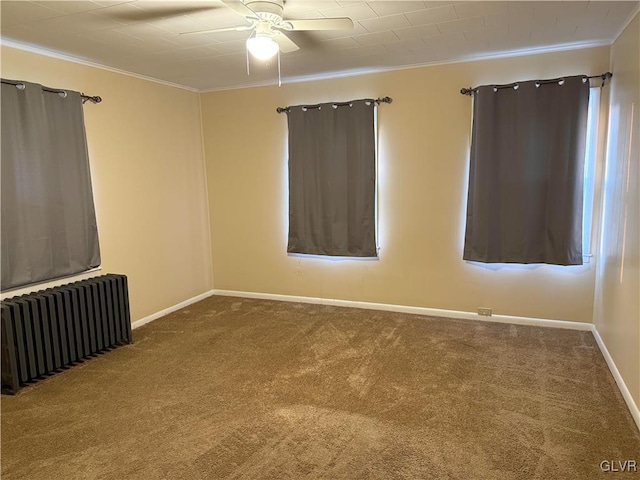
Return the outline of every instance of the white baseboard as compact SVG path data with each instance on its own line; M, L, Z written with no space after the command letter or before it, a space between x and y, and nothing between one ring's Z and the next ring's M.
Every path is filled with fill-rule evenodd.
M639 430L640 428L640 410L636 404L621 375L605 344L595 326L593 324L592 332L610 370L626 403Z
M472 312L458 311L412 306L333 299L314 297L295 296L278 294L262 293L227 290L213 289L214 295L263 299L303 303L317 304L366 309L388 311L430 316L484 321L548 327L591 331L593 325L589 323L553 320L536 318L504 315L481 316Z
M153 314L138 320L132 323L131 327L134 329L138 328L157 319L162 317L193 304L213 295L215 290L210 290L206 292L186 300L180 303L162 310Z

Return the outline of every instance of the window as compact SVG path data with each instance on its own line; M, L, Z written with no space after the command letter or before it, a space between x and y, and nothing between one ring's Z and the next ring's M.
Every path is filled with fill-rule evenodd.
M598 132L599 109L600 101L600 88L592 88L590 94L588 112L584 176L583 225L582 235L583 240L582 249L585 262L589 262L589 258L592 256L591 247L591 240L593 223L594 207L595 172L596 167Z
M585 76L573 76L560 79L531 81L502 86L482 86L475 90L464 259L488 263L544 263L560 265L582 265L582 242L585 173L584 166L590 84Z
M2 165L1 192L2 270L1 287L5 290L79 273L100 265L100 254L84 126L81 94L77 92L45 89L40 85L26 82L14 82L2 80Z
M357 257L376 257L376 161L375 102L371 100L356 100L343 104L329 103L307 107L297 106L287 108L289 135L289 230L287 252L292 253Z

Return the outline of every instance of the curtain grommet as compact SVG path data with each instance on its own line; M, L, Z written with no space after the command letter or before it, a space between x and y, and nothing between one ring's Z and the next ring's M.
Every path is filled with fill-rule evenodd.
M498 90L497 86L493 86L493 92L496 93L497 93Z
M19 83L15 85L18 90L22 90L21 91L26 89L26 85L23 83Z
M561 86L565 84L565 79L563 78L557 83Z
M541 83L536 81L535 83L535 87L538 88L539 88L541 84L539 84Z
M59 94L58 95L62 98L67 98L68 95L66 91L61 91L57 93Z

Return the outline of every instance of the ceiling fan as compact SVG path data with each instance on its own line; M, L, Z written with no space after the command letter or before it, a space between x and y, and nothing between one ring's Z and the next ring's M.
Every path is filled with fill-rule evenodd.
M345 30L352 29L354 25L352 20L346 17L338 18L318 18L301 20L287 19L283 17L284 7L284 0L221 0L221 2L245 18L248 24L231 27L187 32L183 32L182 35L213 33L231 31L252 31L246 43L247 51L259 60L267 60L280 52L285 53L299 50L299 46L285 34L285 32L296 31L331 30Z

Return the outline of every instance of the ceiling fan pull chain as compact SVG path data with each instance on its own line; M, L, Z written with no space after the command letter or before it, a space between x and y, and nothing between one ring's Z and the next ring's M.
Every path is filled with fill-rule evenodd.
M281 72L280 53L280 49L278 49L278 55L277 53L278 59L277 57L278 65L278 86L281 87Z

